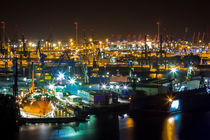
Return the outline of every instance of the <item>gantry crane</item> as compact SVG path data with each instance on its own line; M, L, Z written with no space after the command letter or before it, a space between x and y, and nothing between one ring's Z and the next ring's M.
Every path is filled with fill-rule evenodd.
M71 60L68 54L70 50L65 50L58 60L55 60L57 61L53 63L58 64L58 65L53 68L50 69L51 76L54 77L56 76L54 75L58 72L57 71L61 65L61 63L63 63L67 64L67 65L72 67L72 70L71 75L74 75L74 71L76 62L73 60ZM65 57L66 55L66 59Z
M80 61L82 66L82 70L84 78L84 82L87 83L89 83L88 70L87 65L85 64L83 64L83 62L80 54L79 53Z

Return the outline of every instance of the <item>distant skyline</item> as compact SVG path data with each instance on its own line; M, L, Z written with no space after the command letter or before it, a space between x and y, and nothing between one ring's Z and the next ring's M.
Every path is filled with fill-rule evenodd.
M139 34L148 33L152 35L157 34L157 27L156 22L160 21L161 32L172 33L175 35L176 39L184 37L185 27L188 27L189 35L192 36L193 32L204 32L208 33L210 29L210 14L208 1L187 1L183 0L165 1L160 0L155 2L149 1L135 1L131 0L127 1L85 1L79 0L76 2L60 0L56 1L21 0L19 1L1 2L0 15L0 21L4 20L7 25L7 34L11 39L14 34L14 29L17 24L18 26L18 31L25 34L26 38L36 39L47 38L51 30L54 39L59 40L66 40L71 37L74 37L75 32L74 21L77 21L79 25L79 30L80 36L82 36L82 32L85 28L87 35L91 35L91 31L93 29L96 39L102 39L111 36L112 34L117 35L121 35L125 37L129 34L131 35L136 34L137 38Z

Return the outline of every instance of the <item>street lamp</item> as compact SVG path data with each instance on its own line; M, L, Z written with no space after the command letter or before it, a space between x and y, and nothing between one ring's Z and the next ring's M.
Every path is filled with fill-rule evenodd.
M71 46L75 45L74 44L74 42L72 38L70 39L69 40L70 47Z
M27 81L27 78L25 77L22 79L25 81Z
M116 85L116 89L119 89L121 87L118 85Z
M89 42L92 42L94 40L91 38L89 38Z
M64 79L64 74L63 73L59 73L59 75L57 79L60 80Z
M75 84L76 80L73 78L71 78L69 82L71 83L69 84L73 84L71 85Z
M53 47L56 47L56 43L53 43Z
M172 102L173 101L170 97L169 100L169 102Z
M125 89L129 88L125 85L123 87L123 89L127 90Z
M58 41L58 46L61 50L60 46L61 48L61 41Z
M6 88L3 89L4 93L5 95L6 93Z
M29 46L31 47L32 46L32 42L29 42Z
M53 90L55 86L52 84L50 84L49 87L49 89Z
M106 87L105 83L104 85L103 83L102 88L105 89Z
M73 39L71 37L69 41L72 42L73 42Z
M176 68L172 68L171 71L172 72L174 73L178 70Z

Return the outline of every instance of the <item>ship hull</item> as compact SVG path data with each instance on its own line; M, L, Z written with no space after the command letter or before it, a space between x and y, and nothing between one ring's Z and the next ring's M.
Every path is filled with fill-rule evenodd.
M43 117L41 116L45 116L53 112L54 110L52 104L52 102L50 101L34 101L32 102L33 101L29 102L23 105L22 110L23 111L26 113L33 115Z
M130 105L131 105L130 109L132 109L130 111L134 113L154 113L171 114L179 112L195 112L206 111L210 111L210 94L208 94L202 89L196 89L198 90L187 91L180 93L173 94L173 100L172 100L169 102L166 97L167 96L160 96L162 95L157 96L149 97L151 96L136 98L134 98Z

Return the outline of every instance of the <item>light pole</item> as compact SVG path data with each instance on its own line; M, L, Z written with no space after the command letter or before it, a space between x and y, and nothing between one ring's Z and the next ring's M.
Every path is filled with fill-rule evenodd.
M160 28L160 22L158 20L156 24L158 25L158 33L157 38L158 36L157 41L159 41Z
M76 27L75 26L76 34L76 44L75 44L77 48L78 42L78 22L75 21L74 23Z
M176 68L172 68L171 71L173 75L172 79L173 78L175 78L175 73L176 75L177 69Z
M6 26L5 25L5 21L1 21L2 27L2 47L5 47L5 32Z
M173 92L174 87L172 83L174 81L176 81L176 75L177 69L176 68L172 68L171 71L172 75L171 82L171 89Z

